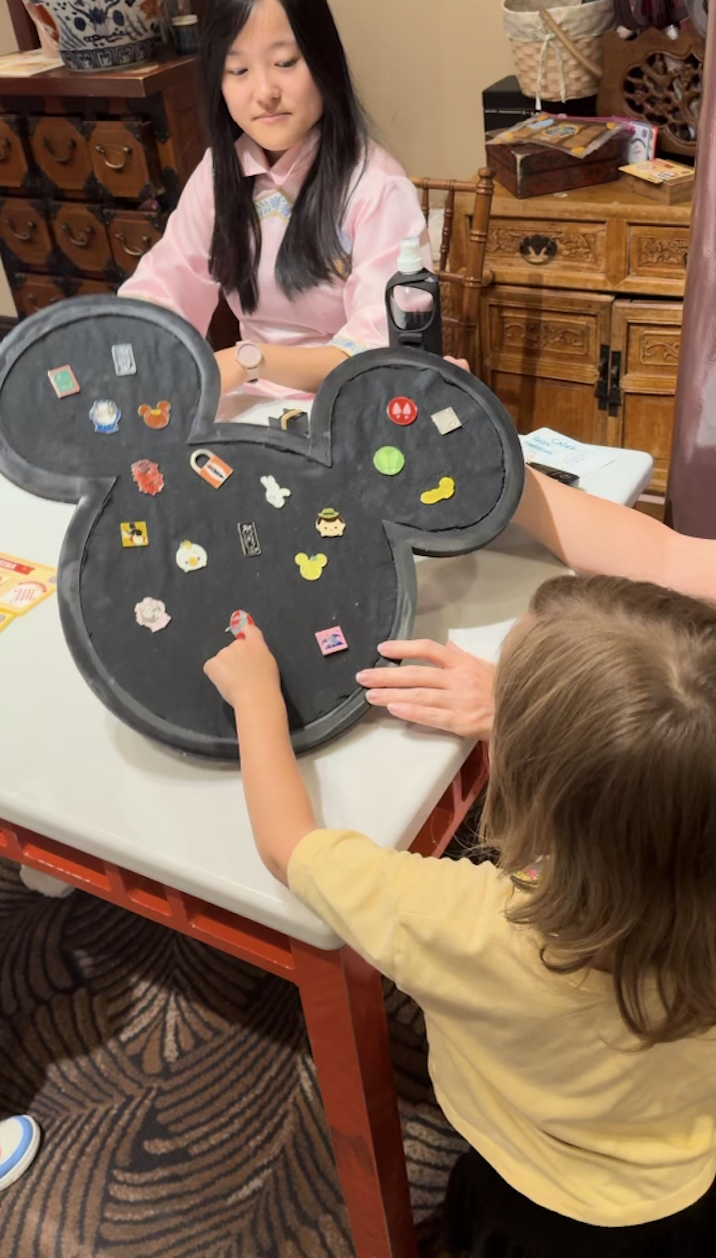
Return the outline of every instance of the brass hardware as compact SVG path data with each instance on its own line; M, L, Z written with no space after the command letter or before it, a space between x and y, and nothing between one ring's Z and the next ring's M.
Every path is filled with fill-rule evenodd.
M51 140L47 137L43 137L43 146L48 153L52 160L61 165L66 165L70 163L72 159L77 146L74 138L70 137L68 141L68 152L67 156L59 156L53 149Z
M63 221L62 229L69 237L71 244L79 248L87 248L90 243L95 231L94 225L90 224L87 227L84 236L80 236L76 237L72 235L72 229L69 223Z
M150 237L146 235L142 235L143 248L138 250L130 247L126 242L126 238L122 230L115 233L117 239L121 244L124 251L128 256L140 258L144 256L150 249L152 242Z
M125 154L123 162L117 163L111 162L107 157L105 147L100 144L96 144L95 147L102 157L107 168L116 171L121 171L125 169L128 159L131 154L132 150L131 146L123 146L121 151Z
M519 247L519 251L524 260L533 265L545 265L556 257L558 250L558 242L553 238L539 234L523 237Z
M6 217L5 222L13 236L18 240L22 242L26 242L30 241L37 227L37 223L33 220L28 220L28 232L24 233L18 232L15 227L14 222L11 218Z

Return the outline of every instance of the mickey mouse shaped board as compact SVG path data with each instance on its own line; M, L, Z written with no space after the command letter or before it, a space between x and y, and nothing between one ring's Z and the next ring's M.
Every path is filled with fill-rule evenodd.
M215 422L220 393L219 373L210 347L184 319L150 303L109 297L71 299L20 324L0 345L0 471L14 483L40 496L79 504L64 539L59 568L59 609L66 639L80 673L107 707L130 727L184 751L228 759L238 756L232 713L203 674L203 663L252 620L261 627L279 665L296 750L309 750L350 727L368 707L355 672L378 663L377 643L412 632L416 600L414 554L448 557L480 548L505 529L521 498L524 470L519 440L506 410L482 383L442 359L414 350L374 350L350 359L327 378L314 401L308 437L270 427Z

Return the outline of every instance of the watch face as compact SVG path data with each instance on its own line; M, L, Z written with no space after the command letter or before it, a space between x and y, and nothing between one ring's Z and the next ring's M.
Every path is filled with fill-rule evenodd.
M244 343L237 349L237 359L242 366L248 369L252 369L258 367L262 361L262 354L258 347L248 343Z

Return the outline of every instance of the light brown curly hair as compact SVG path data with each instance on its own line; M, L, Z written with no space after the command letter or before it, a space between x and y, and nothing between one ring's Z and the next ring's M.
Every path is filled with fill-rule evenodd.
M542 855L541 877L529 894L517 896L507 915L513 923L534 929L543 940L542 959L550 970L563 974L596 967L611 972L622 1019L644 1046L680 1039L716 1026L716 607L651 584L606 577L562 577L549 580L535 594L528 613L508 635L497 672L490 780L483 820L483 842L499 852L500 868L513 875Z

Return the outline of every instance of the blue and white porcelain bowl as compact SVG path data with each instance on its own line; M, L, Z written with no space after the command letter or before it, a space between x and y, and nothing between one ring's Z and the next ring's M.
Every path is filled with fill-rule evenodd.
M164 0L25 0L32 16L47 32L56 44L63 60L70 68L78 70L121 69L150 59L156 52L158 42L165 28Z

